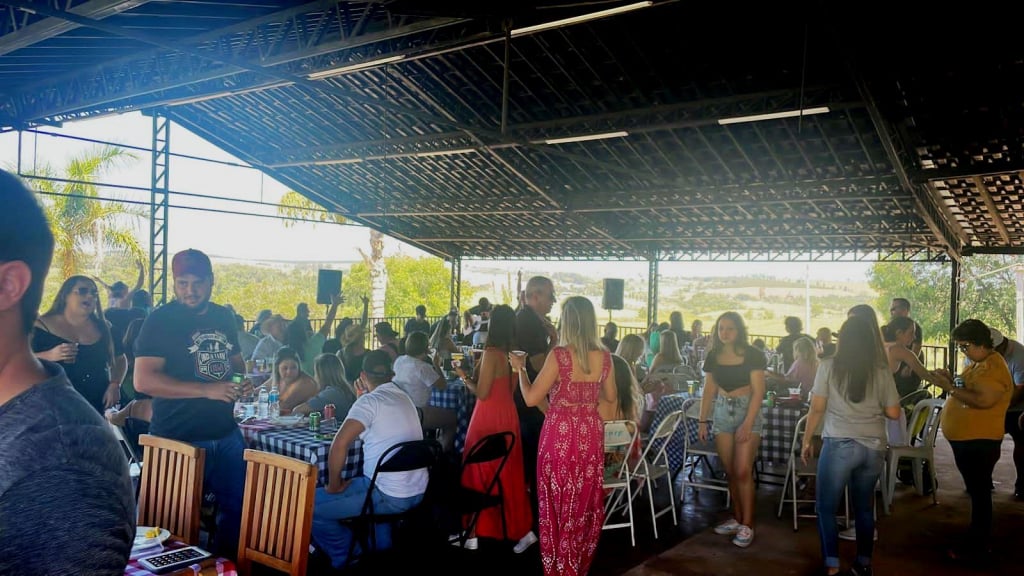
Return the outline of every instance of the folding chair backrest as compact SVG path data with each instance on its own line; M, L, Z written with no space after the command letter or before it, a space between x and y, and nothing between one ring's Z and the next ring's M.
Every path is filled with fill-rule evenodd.
M504 461L508 458L512 451L516 440L514 433L508 431L491 434L477 441L467 454L464 460L464 465L478 464L491 461L502 460L501 465L504 465Z
M681 409L670 413L662 419L654 433L650 435L637 466L639 466L646 461L654 463L659 462L665 458L665 452L671 437L684 417L684 413ZM652 459L650 457L652 448L657 445L656 451Z
M205 450L189 444L150 435L141 435L139 441L144 450L144 454L138 506L138 525L165 528L173 535L192 545L199 544L200 515L205 458Z
M623 447L629 447L634 443L638 428L636 422L625 420L615 420L604 422L604 446L606 452Z
M441 451L440 445L434 439L426 439L402 442L389 447L378 459L364 503L363 510L363 515L373 515L372 495L380 473L407 472L416 470L425 469L429 475L439 458Z
M932 399L925 399L916 403L907 422L908 430L907 435L911 446L920 446L926 443L930 430L930 426L933 420L937 422L936 408L940 411L944 404L944 400Z
M243 455L247 465L238 553L239 569L243 576L249 575L252 561L295 576L306 574L307 569L313 506L317 479L319 471L316 465L296 459L271 453L246 449Z
M924 426L920 434L920 439L911 438L911 445L922 445L926 447L934 447L940 426L941 414L946 400L938 399L921 400L915 407L915 413L921 408L924 420Z

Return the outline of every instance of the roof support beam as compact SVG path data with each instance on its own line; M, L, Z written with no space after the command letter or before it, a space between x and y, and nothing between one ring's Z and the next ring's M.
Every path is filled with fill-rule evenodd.
M141 42L175 52L181 52L212 61L228 65L239 70L244 70L279 81L287 81L306 88L330 94L357 103L416 118L428 123L454 127L472 132L475 128L464 124L417 110L395 105L333 86L332 84L310 80L304 77L280 72L234 57L217 54L210 54L193 47L182 46L178 43L92 19L39 6L25 0L7 0L7 4L26 10L70 21L70 22ZM20 118L29 121L37 118ZM39 117L44 117L52 114L43 114Z
M984 202L990 217L1004 244L1009 245L1011 242L1007 227L1000 214L997 206L981 176L975 176L973 179L977 192Z
M0 37L0 56L7 54L80 27L81 25L59 17L48 17L4 35ZM84 17L100 20L119 13L133 9L148 2L150 0L91 0L69 8L67 12ZM9 1L4 4L14 4Z
M918 214L933 233L937 241L943 243L949 256L955 260L959 261L961 251L965 243L964 238L957 236L948 223L949 219L943 213L937 200L933 197L929 188L918 185L911 181L896 146L887 122L881 112L865 80L851 64L851 72L885 152L902 187L914 195Z

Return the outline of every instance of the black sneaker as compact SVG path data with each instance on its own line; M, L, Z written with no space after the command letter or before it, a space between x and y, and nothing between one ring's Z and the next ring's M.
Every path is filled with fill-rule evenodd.
M872 570L870 566L861 566L858 562L854 562L847 571L841 574L852 576L872 576Z

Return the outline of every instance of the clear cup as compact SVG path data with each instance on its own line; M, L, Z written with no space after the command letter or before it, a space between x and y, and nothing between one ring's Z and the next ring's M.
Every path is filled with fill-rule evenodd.
M74 352L72 356L64 361L65 364L75 364L77 360L78 349L80 344L76 342L70 342L66 345L73 347Z

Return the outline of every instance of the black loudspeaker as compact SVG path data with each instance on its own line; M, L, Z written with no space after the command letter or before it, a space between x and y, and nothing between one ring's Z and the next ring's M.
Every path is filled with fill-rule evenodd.
M318 274L317 291L317 295L316 300L317 304L330 304L332 296L337 295L341 293L342 276L342 271L332 270L319 270Z
M602 308L606 310L622 310L624 306L624 279L603 279L603 291Z

